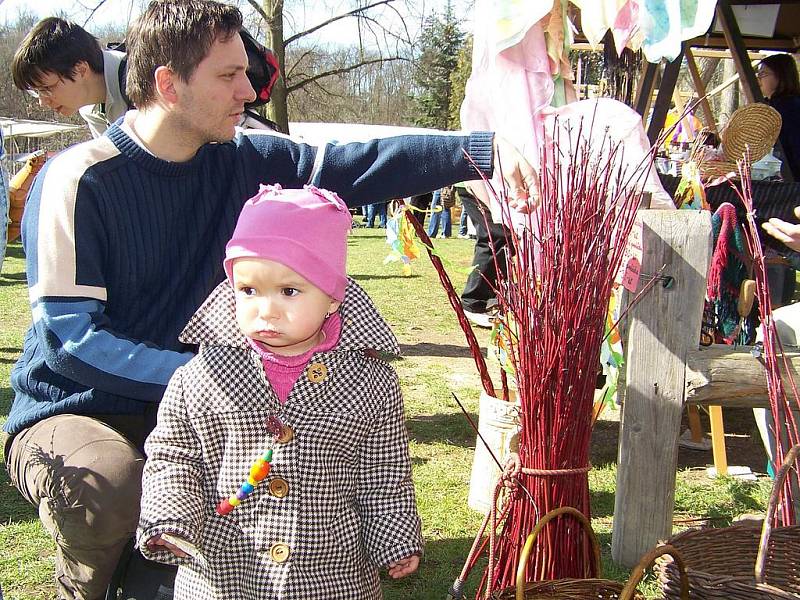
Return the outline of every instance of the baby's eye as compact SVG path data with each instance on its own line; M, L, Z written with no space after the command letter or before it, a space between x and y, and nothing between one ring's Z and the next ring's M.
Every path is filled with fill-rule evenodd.
M238 290L245 296L254 296L256 293L256 289L248 286L243 286Z
M299 294L300 292L298 289L290 287L286 287L281 290L282 294L288 297L293 297Z

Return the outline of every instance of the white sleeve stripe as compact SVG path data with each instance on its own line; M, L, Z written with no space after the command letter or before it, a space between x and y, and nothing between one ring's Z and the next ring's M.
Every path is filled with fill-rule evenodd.
M328 145L324 144L317 147L317 149L314 164L311 173L307 182L308 185L317 185L320 175L320 173L327 149Z
M77 264L75 244L75 211L78 185L86 170L98 163L116 156L120 152L109 138L102 137L74 147L55 157L49 167L42 185L37 228L37 281L29 290L31 302L43 296L89 297L106 300L106 290L102 288L77 284Z

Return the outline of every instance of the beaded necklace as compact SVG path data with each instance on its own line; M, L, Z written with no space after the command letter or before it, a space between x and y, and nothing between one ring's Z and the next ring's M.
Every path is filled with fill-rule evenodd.
M270 472L273 450L268 449L251 465L248 478L242 484L237 492L231 496L220 501L216 509L217 514L223 516L228 514L245 499L248 497L259 484Z

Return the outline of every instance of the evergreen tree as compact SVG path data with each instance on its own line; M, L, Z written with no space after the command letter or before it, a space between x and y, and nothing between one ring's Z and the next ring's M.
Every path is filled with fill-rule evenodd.
M456 69L460 52L464 44L465 35L461 30L460 25L454 14L451 2L449 0L443 15L434 14L426 19L421 36L421 47L414 79L414 83L417 90L413 96L416 110L413 120L418 126L447 129L450 122L449 114L452 90L451 75Z
M471 74L472 66L472 57L473 39L471 34L466 40L458 54L456 69L450 74L451 92L449 104L449 116L448 121L449 129L457 130L461 128L460 117L460 108L465 96L465 90L466 84Z

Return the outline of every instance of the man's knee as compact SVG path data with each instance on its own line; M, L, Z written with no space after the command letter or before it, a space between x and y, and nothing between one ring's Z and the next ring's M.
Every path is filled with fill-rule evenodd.
M109 427L91 418L71 415L64 415L46 420L36 425L19 441L24 447L14 449L15 458L20 464L15 482L24 494L38 506L41 520L58 544L76 548L99 548L117 543L134 532L138 517L142 470L145 459L124 437Z

